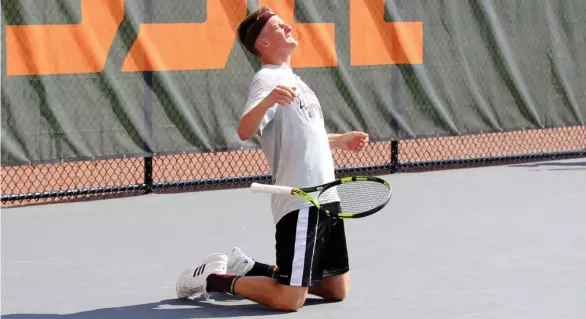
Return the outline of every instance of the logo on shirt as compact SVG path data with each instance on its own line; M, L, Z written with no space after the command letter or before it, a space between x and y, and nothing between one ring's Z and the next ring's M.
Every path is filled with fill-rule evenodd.
M301 97L303 96L301 95L298 96L299 102L299 106L302 111L305 107L306 109L306 104L307 104L305 100L306 99Z
M309 103L307 99L306 95L300 92L295 99L298 101L299 105L299 109L302 110L307 109L307 106Z
M319 116L319 108L318 101L314 100L311 100L311 96L309 97L305 94L301 93L297 96L296 100L297 99L299 103L299 109L305 113L310 119L313 118L318 118Z

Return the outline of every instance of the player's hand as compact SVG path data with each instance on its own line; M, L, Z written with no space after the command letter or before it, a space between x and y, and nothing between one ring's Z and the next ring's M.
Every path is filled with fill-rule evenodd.
M291 104L297 95L295 87L283 86L284 85L279 85L273 89L265 99L268 105L273 106L274 104L287 105Z
M369 135L363 132L356 131L352 131L341 135L337 138L336 145L340 148L346 150L357 152L361 151L368 143L369 139Z

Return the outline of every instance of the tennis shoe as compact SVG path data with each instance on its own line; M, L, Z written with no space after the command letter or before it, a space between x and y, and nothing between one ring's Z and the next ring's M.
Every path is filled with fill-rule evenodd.
M227 273L231 275L240 276L245 276L253 267L255 263L253 259L249 257L238 247L234 247L229 257L227 268Z
M208 300L210 295L207 291L207 277L211 274L226 274L228 258L225 254L218 253L214 253L205 258L203 262L200 265L186 269L179 277L176 283L176 294L179 299L186 299L190 297L198 297L202 295Z

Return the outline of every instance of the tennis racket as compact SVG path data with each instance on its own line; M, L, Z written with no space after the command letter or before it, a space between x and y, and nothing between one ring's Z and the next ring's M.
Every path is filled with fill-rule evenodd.
M335 218L348 219L362 218L373 214L379 211L388 204L392 194L392 188L388 182L382 179L374 177L357 176L359 177L349 177L338 179L334 181L317 186L305 188L300 188L285 186L271 185L256 183L252 183L250 187L252 192L257 193L266 193L287 196L298 196L310 202L321 211L326 214ZM332 209L324 209L325 204L335 201L339 201L340 205L328 206L329 207L339 207ZM308 194L318 192L315 198Z

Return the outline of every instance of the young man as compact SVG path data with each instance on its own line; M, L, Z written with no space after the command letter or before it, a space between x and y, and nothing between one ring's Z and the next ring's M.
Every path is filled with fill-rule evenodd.
M368 143L368 135L362 132L352 132L344 134L328 134L325 129L323 114L317 95L290 69L291 54L298 44L291 34L291 27L269 9L264 7L251 14L242 21L238 29L239 42L262 61L262 68L253 77L243 114L238 126L238 135L244 141L257 134L271 170L274 184L301 187L312 186L335 180L334 165L331 148L359 151ZM176 287L177 297L184 298L214 292L223 292L238 295L276 310L294 311L302 307L309 293L331 300L343 300L349 291L349 264L343 220L335 220L319 213L305 200L292 196L271 196L271 204L276 230L276 266L257 262L247 256L238 248L234 249L229 257L220 253L209 255L201 265L187 269L179 278ZM335 197L326 205L340 205Z

